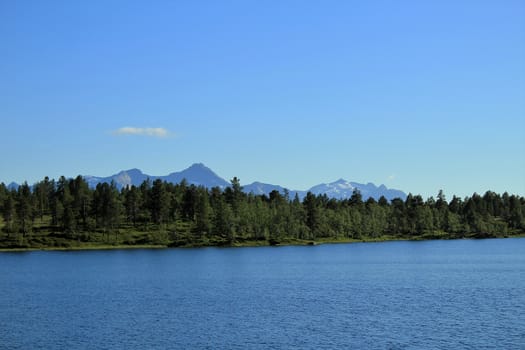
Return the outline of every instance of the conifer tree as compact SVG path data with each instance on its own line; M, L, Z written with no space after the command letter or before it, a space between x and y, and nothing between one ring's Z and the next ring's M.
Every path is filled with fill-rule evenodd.
M19 225L21 231L24 237L32 230L32 222L34 210L34 205L31 191L26 181L18 188L17 199L16 212Z

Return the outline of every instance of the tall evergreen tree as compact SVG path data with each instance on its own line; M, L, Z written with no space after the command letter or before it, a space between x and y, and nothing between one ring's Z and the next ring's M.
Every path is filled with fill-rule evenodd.
M212 224L211 220L212 212L209 200L209 194L205 188L202 187L198 189L198 198L195 213L196 233L199 240L202 236L206 236L211 234Z
M19 186L17 195L17 199L16 212L19 223L20 230L22 231L24 238L27 233L31 232L33 220L34 206L32 195L29 185L25 182Z
M133 226L136 226L140 215L141 209L141 192L136 186L132 185L132 186L123 190L124 206L127 220L133 224Z
M17 213L16 204L16 198L17 196L16 191L12 190L5 193L5 197L3 202L2 211L3 221L4 219L5 230L8 234L13 233L17 231L16 224L16 211Z
M362 206L363 202L362 196L359 190L357 189L358 188L354 189L350 199L349 201L350 205L355 206Z
M43 180L36 183L33 187L33 193L35 198L37 215L40 216L40 219L43 220L44 216L50 214L51 208L51 201L54 190L54 182L51 182L47 176Z
M198 195L197 188L194 184L190 186L185 188L185 191L183 196L182 205L182 216L187 220L192 221L195 219L195 215L198 199Z
M235 240L235 234L233 222L233 213L230 205L221 197L212 202L214 204L213 209L214 216L213 223L213 231L214 235L221 237L228 241L229 243L233 243Z
M509 225L513 228L518 229L522 228L525 229L525 225L521 202L517 196L511 195L509 201L509 221L508 219Z
M72 205L73 211L75 218L77 227L82 226L85 231L88 225L87 223L90 210L91 192L87 183L82 176L78 175L75 179L70 181L70 190L72 197Z
M117 227L120 221L120 216L122 208L115 182L111 182L111 184L105 183L98 183L93 195L93 201L92 208L96 221L97 227L102 228L107 233L109 239L109 232Z
M165 183L162 180L158 179L153 182L151 190L150 201L150 208L152 221L156 224L162 224L167 222L169 217L169 211L170 201L169 194L166 189Z
M303 201L303 205L305 209L306 213L306 225L309 229L313 239L319 234L320 222L320 210L317 203L317 199L315 195L310 192L309 191Z

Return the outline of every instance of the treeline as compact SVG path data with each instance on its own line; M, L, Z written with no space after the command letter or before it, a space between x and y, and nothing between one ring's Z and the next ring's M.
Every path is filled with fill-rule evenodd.
M506 194L501 195L488 191L483 196L476 194L463 199L455 196L448 202L441 190L435 198L424 199L419 195L410 195L404 200L398 198L390 201L383 197L376 201L372 197L364 201L359 191L355 191L349 199L339 200L309 193L302 201L296 196L290 199L288 193L271 192L268 196L244 193L238 179L234 177L229 188L222 190L217 187L210 189L182 182L178 184L146 180L139 186L126 187L119 191L114 183L100 183L92 190L82 176L71 179L62 177L57 181L46 178L30 187L26 182L14 190L0 183L0 209L2 216L0 246L13 246L52 245L59 241L96 242L105 241L129 244L198 245L228 245L250 241L263 241L275 243L291 240L330 240L398 238L448 238L501 236L521 234L525 231L525 197Z

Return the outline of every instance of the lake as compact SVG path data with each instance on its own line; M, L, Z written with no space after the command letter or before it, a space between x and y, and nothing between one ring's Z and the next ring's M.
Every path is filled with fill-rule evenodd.
M507 239L339 244L314 246L95 251L0 253L0 349L357 349L525 349L525 238Z

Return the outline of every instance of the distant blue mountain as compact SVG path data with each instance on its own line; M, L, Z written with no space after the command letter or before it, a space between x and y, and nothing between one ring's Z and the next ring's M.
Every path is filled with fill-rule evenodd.
M114 175L106 177L101 177L86 175L88 176L83 176L85 180L91 188L95 188L97 184L102 183L109 183L113 181L119 189L125 187L134 185L138 186L144 181L149 178L153 180L154 177L144 174L141 170L137 169L131 169L122 171Z
M159 179L173 183L179 183L184 179L190 184L209 188L218 187L222 189L227 187L231 184L219 176L209 168L200 162L192 165L188 168L179 172L175 172L165 176L155 176L144 174L140 169L132 169L120 172L114 175L107 177L84 176L90 187L95 187L98 183L114 181L119 189L124 187L133 185L138 186L145 180L149 178L152 181ZM364 200L371 197L377 200L382 196L389 200L396 198L406 199L406 194L402 191L393 189L389 189L383 185L377 186L372 183L363 184L340 179L334 182L317 185L306 191L294 190L288 190L289 198L292 199L297 195L302 200L308 192L318 195L326 194L329 198L344 199L351 197L355 189L359 190ZM279 185L268 184L259 182L255 182L242 187L244 192L259 195L266 195L275 190L284 195L286 189Z
M346 199L350 198L355 190L358 190L361 194L364 201L371 197L377 200L382 196L389 200L397 198L405 199L407 195L402 191L394 189L389 189L384 185L377 186L372 183L364 184L353 182L341 179L334 182L317 185L305 191L289 190L289 196L292 200L296 193L301 201L309 191L310 192L316 195L326 195L330 198L342 199ZM256 182L246 186L244 186L244 191L248 193L252 193L257 195L268 194L275 189L284 195L285 189L280 186Z
M277 191L283 195L288 190L290 200L294 198L297 193L300 199L304 198L307 192L305 191L289 190L281 186L277 185L267 184L259 182L254 182L254 183L244 186L243 187L244 192L249 193L256 195L269 195L273 190Z
M361 194L364 201L371 197L377 200L382 196L389 200L396 198L406 199L406 194L402 191L393 189L389 189L384 185L377 186L372 183L363 184L349 181L342 179L340 179L334 182L326 184L322 184L312 187L309 191L316 195L325 194L330 198L343 199L351 198L354 190L358 190Z
M21 186L19 184L15 182L12 182L10 183L6 186L8 190L19 190L17 189Z
M108 177L84 176L90 187L94 188L99 183L109 183L113 180L119 189L124 187L133 185L138 186L149 178L152 181L159 179L168 182L175 183L179 183L184 179L190 184L198 186L203 186L208 188L219 187L223 189L229 186L228 182L220 177L202 163L197 163L184 170L179 172L175 172L165 176L155 176L144 174L140 169L133 169L122 171L117 174Z
M83 176L92 189L99 183L109 183L113 181L119 189L133 185L138 186L144 182L148 178L152 181L159 179L173 183L179 183L184 179L190 184L209 188L218 187L222 189L227 187L231 184L219 176L209 168L201 163L196 163L186 169L163 176L155 176L144 174L140 169L132 169L121 171L117 174L106 177L90 176ZM342 199L346 199L351 197L354 190L359 190L364 200L371 197L377 200L382 196L389 200L396 198L406 199L406 194L402 191L394 189L389 189L384 185L377 186L372 183L363 184L340 179L334 182L317 185L306 191L288 190L289 198L292 199L297 195L301 201L309 191L317 195L326 195L330 198ZM244 192L259 195L267 195L275 190L284 195L286 189L279 185L275 185L258 182L243 186ZM19 185L13 182L6 187L10 188L17 189Z
M275 190L283 194L285 190L282 186L276 185L267 184L259 182L254 182L254 183L244 186L243 185L243 190L247 193L252 193L255 195L261 195L266 194L266 195Z
M218 187L223 189L229 186L231 184L220 177L209 168L201 163L197 163L192 165L188 168L184 170L179 172L175 172L168 175L159 177L159 178L168 182L175 183L180 183L184 178L189 184L193 184L197 186L201 185L208 188Z

